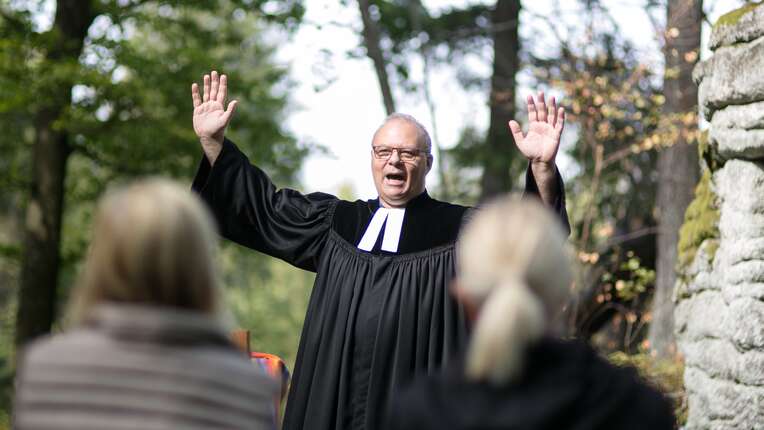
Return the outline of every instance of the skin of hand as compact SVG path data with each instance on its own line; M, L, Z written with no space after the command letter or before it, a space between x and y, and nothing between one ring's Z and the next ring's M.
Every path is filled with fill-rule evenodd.
M193 115L193 124L194 130L200 141L203 151L212 166L222 150L225 129L231 119L237 104L236 100L230 101L226 109L225 104L227 93L227 75L219 75L217 71L213 71L203 76L203 92L200 96L199 87L196 83L192 83L191 92L194 110Z
M555 97L551 98L547 107L543 92L539 92L536 101L530 94L527 98L527 107L529 119L529 126L528 133L524 135L519 124L513 120L509 121L509 127L519 151L531 162L531 169L537 184L542 201L547 204L552 204L559 193L556 177L555 157L558 151L565 120L565 111L563 107L557 108Z

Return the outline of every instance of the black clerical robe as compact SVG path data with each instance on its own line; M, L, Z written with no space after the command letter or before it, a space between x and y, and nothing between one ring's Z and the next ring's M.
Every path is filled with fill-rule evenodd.
M242 245L281 259L300 268L317 273L303 328L284 419L283 429L377 429L383 423L394 391L417 375L438 372L466 341L466 321L462 309L451 299L447 286L454 274L455 242L464 218L471 208L437 201L424 192L407 204L396 253L381 250L382 233L369 253L356 247L379 205L378 200L348 202L324 193L303 194L290 189L277 190L264 172L254 165L227 139L213 169L204 158L192 186L211 207L223 236ZM562 193L554 207L566 220ZM531 177L525 192L535 192L535 183Z

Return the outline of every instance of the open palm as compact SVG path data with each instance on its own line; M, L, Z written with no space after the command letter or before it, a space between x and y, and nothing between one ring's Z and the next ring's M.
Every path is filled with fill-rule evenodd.
M514 138L516 144L521 153L532 162L554 163L559 146L565 118L564 108L557 108L555 98L551 97L549 106L546 105L543 92L540 92L535 102L533 96L528 96L527 101L529 120L528 133L524 135L519 124L513 120L509 122L509 127Z
M192 96L194 109L193 116L193 121L194 131L201 140L210 139L222 143L225 129L231 118L237 103L236 101L230 101L227 110L224 106L227 95L227 79L226 75L218 76L217 72L213 71L210 75L204 75L204 90L202 95L199 94L199 88L195 82L192 86Z

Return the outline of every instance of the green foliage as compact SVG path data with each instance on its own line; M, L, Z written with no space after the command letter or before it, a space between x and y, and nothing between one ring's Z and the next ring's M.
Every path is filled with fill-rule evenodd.
M232 313L238 328L250 330L252 350L279 355L286 362L290 370L293 370L302 326L314 277L313 273L296 269L286 263L240 247L232 244L227 244L223 249L221 255L227 307Z
M62 263L58 293L63 304L89 242L95 200L112 184L147 175L163 175L188 183L202 154L192 128L190 85L212 69L229 74L229 95L240 102L228 135L281 185L295 184L295 174L311 148L297 143L283 128L291 84L286 78L286 70L272 62L274 33L265 34L273 23L293 31L304 11L301 1L234 0L148 1L92 0L93 14L84 21L91 22L80 57L61 55L72 46L61 46L59 33L40 27L41 2L13 2L0 4L0 127L0 227L0 306L3 310L1 357L9 357L12 339L17 262L20 254L20 236L14 231L25 205L32 168L32 147L36 137L37 118L44 113L54 115L54 128L66 137L61 143L72 151L67 164L61 250ZM244 264L227 266L225 275L233 289L274 282L288 283L287 292L306 283L298 270L259 279L255 267ZM280 309L266 302L284 297L273 295L240 295L241 299L264 300L264 309ZM274 347L277 352L291 358L297 345L282 335L285 347ZM287 315L283 333L288 330L299 336L299 322ZM257 280L251 284L232 281L252 277ZM302 315L304 305L288 303ZM57 104L65 107L62 111L48 109ZM265 312L276 320L281 316ZM276 291L264 286L261 291Z
M648 291L648 288L653 286L655 279L655 270L643 266L639 258L631 251L626 252L626 260L620 263L620 272L616 274L609 272L604 273L601 278L603 283L605 292L614 292L615 297L625 301L630 301L635 299L642 294ZM607 296L603 299L608 300L613 298Z
M718 222L720 216L716 196L713 190L710 170L705 170L695 190L695 197L686 210L684 222L679 232L678 249L678 270L681 272L691 264L701 244L706 240L719 238ZM709 250L709 257L713 259L717 245L713 245Z
M665 394L674 403L674 412L678 426L685 425L687 418L687 403L683 380L684 364L681 360L659 360L647 353L627 354L623 352L616 352L609 355L608 358L614 365L634 367L643 378Z
M188 180L201 155L191 125L190 82L201 81L201 75L215 68L230 75L230 96L241 101L229 134L250 155L279 182L289 184L310 148L299 145L281 128L290 84L285 79L285 70L271 64L273 48L261 40L268 19L293 26L302 13L301 2L292 1L266 7L267 11L257 11L268 2L221 0L186 2L147 2L120 6L118 2L99 2L80 61L46 57L51 37L48 33L20 33L7 21L0 20L0 32L8 37L0 43L0 124L5 131L0 138L0 148L4 153L0 166L0 196L4 202L24 199L25 181L30 175L30 158L35 112L60 95L54 92L64 81L74 84L71 101L56 121L56 128L68 134L68 144L73 152L68 164L62 249L63 272L71 272L84 253L94 201L111 183L145 175L167 175ZM27 10L12 11L16 20L31 27L32 13ZM4 254L14 254L15 244L4 244Z

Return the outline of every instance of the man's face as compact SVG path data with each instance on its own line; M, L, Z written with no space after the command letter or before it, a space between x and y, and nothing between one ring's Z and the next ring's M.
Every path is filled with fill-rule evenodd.
M431 167L432 159L417 142L417 128L407 121L395 119L388 122L377 131L372 142L372 171L376 189L380 197L381 204L386 207L404 207L409 201L423 192L425 188L425 177ZM375 147L377 152L382 152L384 156L389 151L389 157L378 158L375 154Z

